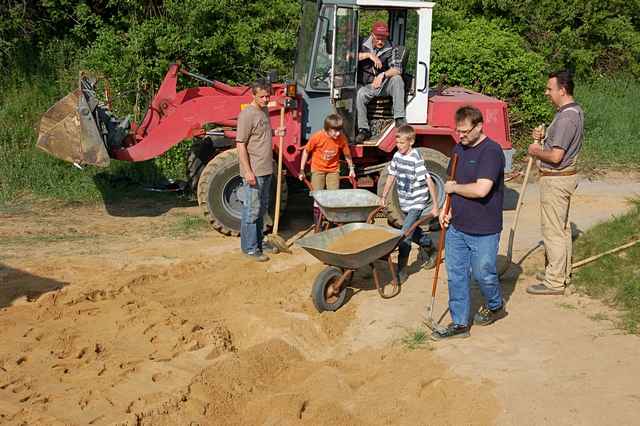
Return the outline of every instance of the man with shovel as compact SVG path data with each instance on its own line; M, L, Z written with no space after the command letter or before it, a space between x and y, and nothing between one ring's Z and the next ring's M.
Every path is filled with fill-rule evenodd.
M571 75L567 70L549 74L545 92L547 97L557 109L555 116L546 133L542 128L535 128L532 135L535 140L543 140L543 146L533 142L528 148L528 154L538 160L541 213L541 225L546 257L544 276L539 277L542 282L528 287L526 292L536 295L561 295L570 283L571 273L572 239L569 212L571 198L577 187L576 161L582 145L584 130L584 114L581 108L574 100L573 95L574 83Z
M449 306L452 322L446 329L435 329L431 336L435 340L468 337L471 307L470 278L471 273L477 282L486 302L474 316L472 321L476 325L488 325L506 315L496 264L502 224L505 158L500 146L483 133L483 115L476 107L466 106L456 111L455 121L460 140L453 150L458 159L453 179L445 183L445 192L451 195L451 210L447 213L444 208L440 214L441 232L446 232L445 247L449 294Z
M263 236L264 216L268 209L273 169L272 131L267 109L270 98L270 85L260 81L252 84L251 89L253 97L252 102L241 111L238 117L236 144L239 158L240 174L243 179L243 188L241 226L240 230L241 250L246 256L256 261L263 262L270 259L262 252L268 247L263 246ZM284 135L284 129L280 128L276 131L277 136Z

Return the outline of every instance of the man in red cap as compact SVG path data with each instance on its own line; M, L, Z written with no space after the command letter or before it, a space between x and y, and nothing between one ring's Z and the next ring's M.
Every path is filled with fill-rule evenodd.
M405 90L402 76L405 51L404 46L394 46L389 40L389 30L387 24L381 21L373 23L371 34L360 46L358 57L359 73L362 85L358 91L356 104L357 112L358 134L356 138L356 143L362 143L372 137L367 116L367 105L373 98L383 96L391 96L393 100L393 111L396 127L406 124L405 115Z

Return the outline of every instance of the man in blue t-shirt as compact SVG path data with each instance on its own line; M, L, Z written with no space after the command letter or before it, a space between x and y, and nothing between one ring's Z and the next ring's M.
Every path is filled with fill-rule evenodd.
M473 317L474 325L488 325L506 315L500 282L498 278L496 264L499 241L502 228L502 219L505 159L501 147L483 133L483 118L481 113L476 107L466 106L456 110L456 128L461 142L453 148L453 154L458 154L458 162L454 180L445 183L445 192L451 195L451 210L446 216L443 210L440 214L441 227L447 228L445 243L446 251L445 261L448 275L449 301L452 323L443 331L434 331L432 337L436 340L457 337L468 337L471 304L470 289L470 271L477 282L486 302Z

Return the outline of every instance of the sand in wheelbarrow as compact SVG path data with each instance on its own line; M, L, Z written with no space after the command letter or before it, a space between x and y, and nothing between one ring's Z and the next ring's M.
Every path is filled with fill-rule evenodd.
M339 237L326 247L331 252L347 254L360 252L370 247L372 247L384 242L395 236L393 233L380 229L358 229Z

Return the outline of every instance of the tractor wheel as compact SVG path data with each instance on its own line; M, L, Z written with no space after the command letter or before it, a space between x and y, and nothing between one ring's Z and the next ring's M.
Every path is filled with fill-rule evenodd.
M242 184L242 179L239 173L239 162L237 149L229 149L218 154L204 167L200 175L198 186L198 201L203 210L205 216L215 229L226 235L238 236L240 231L240 224L242 209L242 202L240 197ZM265 222L269 226L272 220L275 202L275 190L276 186L274 181L272 188L271 204ZM281 217L286 207L288 194L286 180L283 180L281 200Z
M312 300L318 312L329 311L335 311L338 309L345 303L347 292L346 286L343 286L339 294L335 295L327 296L329 286L341 278L342 272L339 268L328 266L317 275L312 288Z
M186 176L188 180L188 187L192 193L197 195L198 183L202 172L206 164L212 159L215 154L215 151L211 144L208 140L204 139L194 140L194 141L189 152L186 165Z
M439 207L442 207L444 202L444 183L447 178L447 169L449 158L440 152L432 148L418 147L419 152L425 161L425 165L433 180L438 194ZM394 186L391 190L391 194L387 199L387 203L385 210L389 224L394 227L401 228L404 222L405 214L401 211L397 194ZM377 194L381 196L388 174L386 166L381 173L378 181ZM424 214L428 214L431 208L431 203L429 202ZM432 223L437 225L437 219Z

